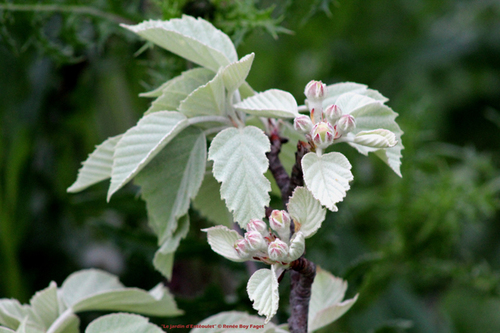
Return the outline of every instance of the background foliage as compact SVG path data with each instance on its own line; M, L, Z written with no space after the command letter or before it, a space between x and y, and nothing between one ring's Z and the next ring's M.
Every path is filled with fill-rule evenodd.
M353 81L366 84L390 98L389 105L400 114L398 122L405 133L401 180L376 158L365 158L348 149L342 152L352 161L355 180L338 213L329 213L321 231L307 242L308 257L327 270L350 281L349 294L360 292L360 299L348 313L324 332L500 332L500 79L500 4L493 0L467 1L449 0L417 1L398 0L236 1L115 0L51 1L51 5L1 3L0 11L0 297L14 297L25 303L35 291L45 288L51 280L61 283L68 274L83 267L99 267L118 274L125 285L150 289L162 278L150 265L157 242L147 227L144 203L137 196L138 188L131 184L116 194L107 205L105 183L73 196L65 192L74 180L80 164L98 143L131 127L147 108L150 101L136 96L186 69L190 64L158 48L153 48L118 26L119 22L133 23L152 18L172 18L184 13L203 16L230 35L239 46L238 54L257 53L248 81L256 90L276 88L290 91L301 104L304 84L315 78L327 83ZM155 318L157 324L195 323L219 311L235 309L253 312L244 288L248 276L244 265L231 263L209 250L205 234L198 230L208 224L192 210L192 229L177 251L173 280L168 284L186 315L178 318ZM286 321L287 278L282 282L282 307L277 319ZM88 313L88 320L99 314Z

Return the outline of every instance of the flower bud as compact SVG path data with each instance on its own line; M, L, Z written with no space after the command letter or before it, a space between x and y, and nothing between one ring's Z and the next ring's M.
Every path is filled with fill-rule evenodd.
M267 233L268 229L267 224L263 221L259 219L252 219L247 223L246 228L249 231L256 231L264 235Z
M299 115L301 116L297 116L294 120L294 127L297 131L302 133L305 134L309 134L313 127L313 125L312 121L310 117L305 115Z
M334 124L340 119L342 115L342 111L340 107L334 104L330 105L324 110L324 115L327 120L332 124Z
M268 249L268 253L269 259L270 259L274 261L283 261L287 259L288 257L288 245L280 239L275 240L269 244Z
M338 120L337 125L337 130L342 134L348 133L355 129L356 125L356 123L354 117L350 115L344 115Z
M290 228L291 220L290 216L286 211L282 210L273 210L270 216L269 220L271 228L277 232L280 238L286 242L288 242L290 237Z
M315 101L322 101L324 97L326 90L326 85L319 81L311 80L306 86L304 93L308 100Z
M247 242L250 248L255 251L265 250L267 247L267 243L261 233L257 231L248 231L245 235L245 239Z
M312 136L312 140L316 146L316 147L321 148L326 148L332 144L334 140L337 136L334 127L330 123L326 122L320 122L314 126L311 134Z
M248 258L250 258L252 250L250 248L246 239L242 238L244 239L239 239L239 240L235 242L234 247L239 257L243 259Z
M293 261L297 259L304 253L305 249L305 238L304 234L300 231L297 231L292 237L290 241L289 253L289 257L288 259L289 261Z

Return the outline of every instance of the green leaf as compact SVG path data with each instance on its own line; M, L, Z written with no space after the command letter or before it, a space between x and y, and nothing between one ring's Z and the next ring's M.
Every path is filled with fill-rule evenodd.
M108 273L93 269L76 272L69 276L64 282L61 288L61 296L65 303L69 307L75 312L95 310L107 310L137 312L154 316L172 316L182 314L182 311L178 310L173 297L161 283L148 292L137 288L126 288L118 281L117 277Z
M224 68L222 73L223 77L223 81L224 85L228 91L228 95L231 96L245 81L251 68L255 54L251 53L241 58L239 61L232 63Z
M201 230L207 232L208 242L214 252L215 252L229 260L236 262L242 262L247 260L245 259L241 259L238 255L234 247L235 242L243 237L233 230L231 230L224 226L216 226Z
M158 237L158 243L161 247L166 240L170 239L177 228L177 219L185 215L189 208L190 199L196 196L204 175L206 159L206 138L201 130L192 126L185 129L175 138L137 175L135 182L141 186L141 196L146 202L150 225Z
M158 154L166 144L176 136L180 131L186 127L188 123L186 117L178 112L160 111L143 117L137 124L126 132L116 145L113 160L114 158L111 179L111 184L108 193L108 201L114 193L128 182Z
M311 294L311 299L309 304L308 327L308 332L312 332L335 321L351 308L352 305L356 302L358 295L351 299L342 302L347 288L347 283L341 279L334 276L328 272L323 270L318 266L316 274L312 287Z
M15 333L15 331L5 327L1 326L0 327L0 333Z
M302 166L304 173L304 180L308 189L318 201L332 211L337 211L336 203L342 201L346 194L346 191L350 189L349 183L353 178L351 171L351 165L345 156L340 153L334 152L319 156L314 153L307 153L302 160Z
M187 98L182 101L179 106L179 111L188 117L214 115L223 115L225 111L226 96L224 87L222 71L219 71L213 79L206 84L199 87L190 94L189 94Z
M185 238L189 230L189 216L190 215L186 214L178 220L178 226L171 238L169 238L161 245L160 249L156 252L153 260L153 264L156 269L160 272L170 281L172 277L172 272L174 260L174 255L179 245L181 239Z
M221 196L226 202L228 209L234 213L234 218L243 228L251 218L262 218L265 214L265 207L270 203L270 197L268 193L271 189L270 182L265 178L264 174L268 168L268 161L265 153L270 150L270 143L268 138L261 129L251 126L243 128L228 128L218 133L212 142L209 151L209 159L214 161L213 170L214 177L221 183Z
M94 184L111 177L113 162L113 156L117 142L121 139L122 135L119 135L114 137L109 138L101 144L97 146L93 153L90 154L86 161L83 162L78 174L77 179L67 190L67 192L73 193L81 191Z
M280 328L272 323L264 324L264 319L256 316L252 316L244 312L232 311L227 312L222 312L207 318L196 325L199 326L206 326L192 329L189 333L244 333L249 332L272 333L287 333L288 331ZM222 322L226 327L218 327ZM231 326L230 329L226 326ZM210 327L207 326L214 326Z
M395 146L397 143L396 139L395 134L387 130L381 129L369 131L363 131L356 134L354 138L354 143L365 146L375 148L389 148Z
M276 89L271 89L245 99L241 102L234 105L237 110L261 117L282 118L294 118L299 115L297 103L294 97L288 92Z
M158 111L168 110L172 111L178 109L181 102L185 99L196 89L201 86L206 84L215 77L215 73L210 70L203 68L196 68L185 72L164 84L159 89L161 88L158 97L152 104L146 113L147 114ZM149 95L143 94L142 96L151 96ZM152 92L153 94L156 90Z
M253 302L253 308L257 310L259 315L264 315L266 318L265 323L267 324L272 317L276 314L279 304L279 295L278 288L279 286L276 274L276 268L273 264L270 269L261 269L255 272L250 278L247 285L247 290L249 297Z
M326 210L321 205L319 201L315 199L311 192L303 187L297 187L294 191L287 205L288 212L295 222L295 231L301 231L304 235L306 239L314 235L320 227L326 216ZM301 226L297 229L297 222Z
M388 99L375 90L367 88L369 87L362 84L351 82L343 82L330 85L328 84L325 98L323 101L323 106L326 107L332 104L336 104L337 100L342 94L347 93L355 93L361 95L367 96L380 101L384 103L388 101Z
M150 323L148 319L138 315L121 313L117 314L112 314L103 316L91 322L84 332L86 333L165 333L162 329L155 325Z
M62 313L59 317L51 326L47 331L53 333L80 333L79 327L80 323L80 319L73 313L72 309L68 309Z
M401 163L401 151L403 148L401 137L403 133L394 119L399 115L390 108L379 101L370 97L365 96L353 93L346 93L339 97L336 103L342 110L344 114L350 114L356 119L356 128L349 135L355 135L363 131L371 131L379 129L385 129L394 133L397 143L394 147L383 149L367 147L350 141L349 144L357 149L361 153L366 155L370 152L373 152L393 169L394 172L401 177L400 167Z
M57 286L55 282L51 282L47 288L43 290L39 291L31 298L30 303L33 310L40 319L42 324L45 329L48 329L52 324L60 315L58 298L57 293Z
M217 72L221 66L226 66L231 63L237 61L237 54L234 46L229 37L208 22L200 18L196 19L192 17L184 15L181 19L173 19L169 21L146 21L134 26L121 25L146 39L178 55L202 66Z
M26 305L21 305L17 300L11 299L0 299L0 324L12 329L16 329L21 323L24 318L27 317L31 319L30 322L36 322L35 316L30 306Z
M223 199L220 197L220 185L214 177L210 169L205 175L202 183L197 195L192 202L194 208L199 211L200 214L212 222L216 225L224 225L230 227L234 221L232 215L228 210Z

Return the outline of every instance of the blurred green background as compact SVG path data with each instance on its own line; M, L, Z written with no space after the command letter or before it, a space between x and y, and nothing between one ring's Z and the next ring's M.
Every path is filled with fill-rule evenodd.
M60 284L68 274L86 267L99 267L119 275L125 285L150 289L163 277L151 267L157 241L148 228L144 203L137 197L138 189L130 184L107 204L105 182L76 195L65 192L75 179L80 164L98 143L133 126L151 102L137 95L153 88L187 68L187 62L145 42L119 27L119 23L137 23L148 18L167 19L186 13L206 18L231 36L237 44L240 57L254 51L256 56L248 81L257 91L273 88L288 90L303 104L303 86L313 78L328 83L353 81L369 85L390 99L388 104L400 115L397 120L405 134L401 179L375 157L363 157L348 147L339 147L353 163L354 182L338 213L329 213L321 231L307 242L307 258L349 282L348 297L360 292L360 299L347 314L322 332L500 333L500 2L496 0L457 1L450 0L364 0L264 1L58 0L17 4L8 1L0 3L0 298L12 297L26 303L34 292L46 287L52 279ZM192 211L192 229L177 251L173 279L168 284L186 315L176 318L152 318L158 324L195 324L216 312L237 309L254 314L244 288L248 277L244 265L232 263L210 251L201 229L209 223ZM288 277L281 284L282 300L277 320L286 322ZM83 325L101 313L84 314Z

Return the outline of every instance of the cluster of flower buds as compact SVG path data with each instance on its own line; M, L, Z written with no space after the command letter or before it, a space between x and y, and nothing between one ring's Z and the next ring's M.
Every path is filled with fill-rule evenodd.
M328 106L323 110L323 101L326 91L326 85L319 81L312 81L307 84L304 92L307 98L306 103L310 111L310 117L305 115L301 115L295 118L294 123L294 128L298 131L306 135L307 139L317 147L323 149L328 147L336 140L355 129L356 125L355 118L348 114L343 115L341 108L337 105L333 104Z
M278 263L281 265L286 266L301 256L305 249L305 237L301 231L296 232L290 238L290 229L291 219L289 215L286 211L278 210L273 210L269 218L269 223L271 228L269 228L265 222L259 219L253 219L248 222L246 226L247 231L242 239L235 242L234 247L239 257L243 259L262 261L268 264L273 264Z

